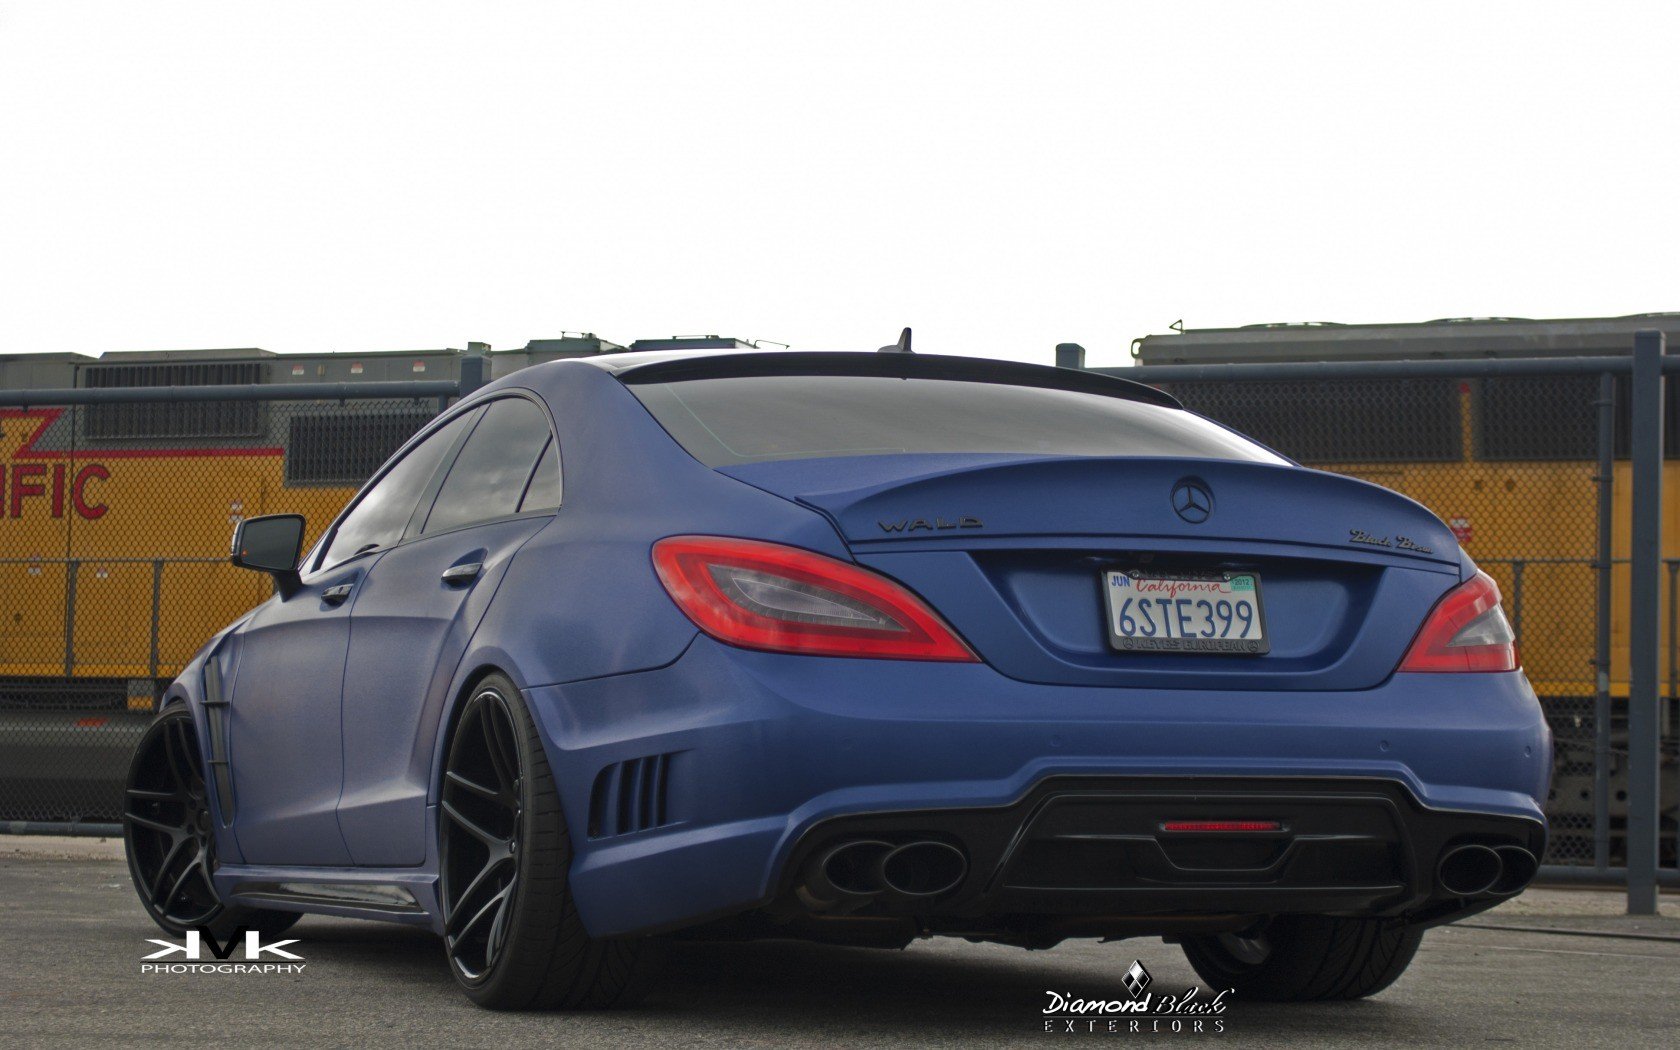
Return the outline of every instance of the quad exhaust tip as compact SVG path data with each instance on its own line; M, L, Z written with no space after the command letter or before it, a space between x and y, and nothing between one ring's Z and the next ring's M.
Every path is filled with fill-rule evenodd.
M1496 848L1478 844L1457 846L1446 852L1438 863L1437 878L1442 888L1455 896L1468 897L1486 895L1511 896L1521 892L1538 873L1538 860L1533 853L1519 846L1507 845Z
M927 840L899 846L881 860L881 878L887 890L904 897L934 897L954 889L966 874L967 860L962 851L946 843Z
M1518 846L1500 846L1495 850L1502 862L1501 876L1494 882L1493 893L1508 896L1518 894L1537 876L1539 864L1538 858L1528 850Z
M818 866L821 880L843 895L860 897L871 896L881 891L880 868L885 858L895 851L893 844L876 840L857 840L845 843L829 851Z

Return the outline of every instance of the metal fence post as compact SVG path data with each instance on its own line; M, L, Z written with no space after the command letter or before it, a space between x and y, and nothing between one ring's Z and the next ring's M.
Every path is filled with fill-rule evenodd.
M489 379L488 359L489 344L473 342L469 342L467 353L460 358L459 379L459 395L465 397L486 384Z
M77 587L80 563L80 559L66 559L66 583L63 630L64 642L63 671L65 677L70 677L74 671L75 661L74 647Z
M1667 637L1666 641L1668 676L1667 696L1671 701L1680 697L1680 661L1676 660L1677 648L1680 644L1680 602L1680 560L1665 559L1668 581L1667 604Z
M1628 786L1627 853L1628 859L1627 912L1636 916L1657 914L1656 866L1659 846L1659 811L1658 778L1660 754L1658 695L1664 382L1661 372L1665 338L1660 331L1643 330L1635 334L1632 385L1632 453L1633 459L1630 634L1629 641L1630 690L1628 700Z
M1598 485L1597 496L1597 575L1595 656L1593 817L1594 869L1603 872L1609 868L1609 825L1611 696L1610 692L1614 498L1615 374L1605 373L1600 376L1597 416Z

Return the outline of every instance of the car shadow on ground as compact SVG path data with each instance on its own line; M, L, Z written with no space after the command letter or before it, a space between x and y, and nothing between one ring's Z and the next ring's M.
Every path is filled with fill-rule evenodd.
M1050 989L1087 997L1123 998L1119 977L1136 957L1155 972L1156 990L1180 993L1196 979L1177 948L1152 939L1104 945L1083 942L1046 953L945 941L920 942L903 951L828 946L787 941L733 942L659 941L647 996L633 1011L614 1015L630 1030L640 1021L667 1026L675 1023L698 1035L713 1029L739 1039L746 1030L769 1041L866 1033L900 1038L969 1039L1027 1038L1045 1033L1043 1011ZM293 936L305 937L312 961L324 969L367 970L400 982L406 993L458 1003L463 1011L478 1013L455 987L446 967L440 940L421 930L310 918ZM1282 1038L1322 1039L1331 1030L1350 1037L1363 1035L1397 1043L1440 1038L1439 1023L1427 1007L1378 999L1350 1003L1279 1005L1233 1001L1224 1015L1227 1032Z

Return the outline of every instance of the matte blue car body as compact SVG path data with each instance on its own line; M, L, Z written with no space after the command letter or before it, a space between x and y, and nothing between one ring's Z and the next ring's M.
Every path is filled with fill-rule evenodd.
M1052 774L1367 776L1402 783L1424 807L1542 820L1551 742L1539 705L1521 674L1423 675L1393 673L1424 609L1475 570L1437 519L1408 499L1346 479L1314 485L1304 468L1204 461L1060 460L1026 456L902 456L790 461L711 470L682 450L610 371L583 361L531 367L468 398L454 412L513 391L538 398L550 411L562 451L563 508L428 537L378 552L355 570L378 581L381 564L413 563L376 590L359 587L342 611L352 624L341 695L286 711L241 710L241 677L322 663L305 643L242 662L243 632L280 602L276 599L211 640L170 692L193 707L203 741L214 737L203 702L209 666L230 698L227 745L236 805L217 797L218 889L233 896L248 883L308 878L406 887L421 911L374 916L441 927L436 898L438 778L452 712L476 679L495 669L514 679L536 717L573 836L573 892L586 927L596 936L675 928L763 903L773 892L799 836L825 819L849 813L1007 804ZM1013 562L1021 553L1101 545L1120 535L1162 551L1215 538L1234 554L1346 566L1348 580L1334 600L1369 611L1357 629L1280 634L1274 660L1193 679L1158 656L1118 668L1104 658L1098 620L1061 616L1067 574ZM986 662L959 665L781 655L731 648L701 634L667 597L650 566L652 543L674 533L751 536L857 561L902 580L944 615ZM670 823L628 836L587 836L590 787L607 765L669 754ZM961 538L966 551L999 551L993 564L956 550L952 538L885 535L882 518L959 513L984 519L984 533ZM1204 478L1220 500L1211 528L1189 541L1171 519L1166 490L1185 472ZM481 551L487 569L471 592L437 608L436 570ZM1408 535L1426 553L1349 546L1346 534L1362 513ZM1285 612L1324 600L1324 583L1269 579L1267 602ZM1068 500L1069 484L1095 478L1124 501ZM358 650L354 631L359 608L379 643ZM274 802L259 825L246 823L251 798ZM364 908L315 903L306 910L368 916ZM306 588L344 577L344 567L305 576ZM343 742L336 758L320 749L327 737Z

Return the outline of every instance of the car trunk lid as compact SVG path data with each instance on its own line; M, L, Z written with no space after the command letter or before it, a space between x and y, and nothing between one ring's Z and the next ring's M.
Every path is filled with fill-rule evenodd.
M1248 689L1351 689L1372 687L1388 677L1431 607L1459 578L1461 556L1451 532L1425 508L1403 496L1352 478L1293 466L1187 458L1074 457L941 453L784 460L718 468L732 477L813 508L831 519L860 562L902 581L931 603L997 670L1018 679L1067 684ZM1271 651L1261 654L1118 651L1110 644L1102 581L1110 570L1159 575L1254 574L1260 579Z

